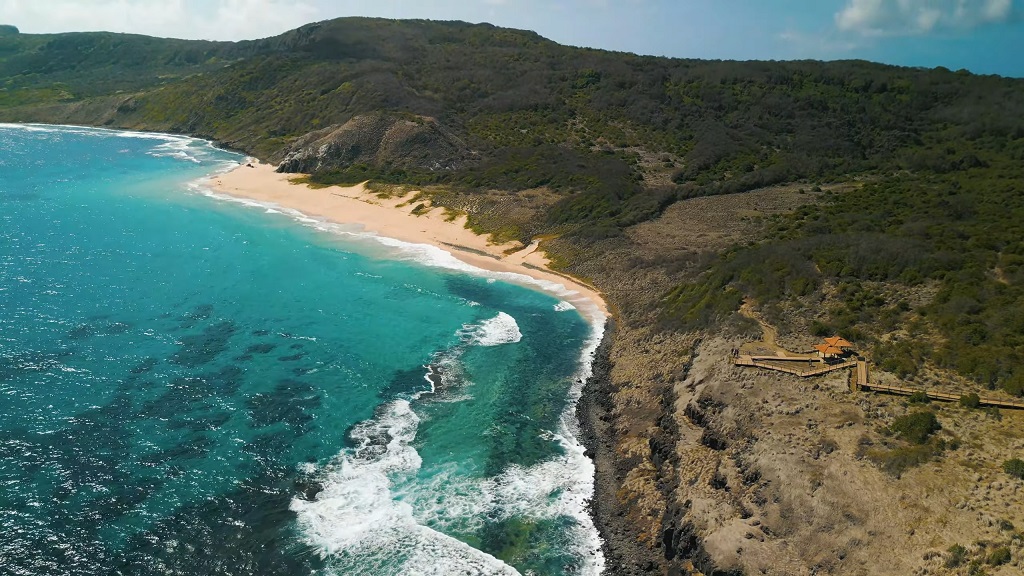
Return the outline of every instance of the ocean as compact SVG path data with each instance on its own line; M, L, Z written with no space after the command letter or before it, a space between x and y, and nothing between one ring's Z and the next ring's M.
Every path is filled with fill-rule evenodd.
M598 574L603 566L599 538L587 513L594 467L575 438L574 406L601 334L551 286L470 268L439 249L393 241L275 207L219 197L204 186L204 179L239 165L245 158L197 140L178 136L39 125L0 125L0 573L24 575L161 574L370 574Z

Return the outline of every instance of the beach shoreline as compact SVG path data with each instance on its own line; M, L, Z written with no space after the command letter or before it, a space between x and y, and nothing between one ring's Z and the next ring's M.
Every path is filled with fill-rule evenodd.
M500 280L545 292L571 304L591 327L591 337L582 354L580 369L569 392L570 403L562 417L564 428L560 432L568 443L567 451L590 462L576 464L590 471L590 486L582 488L582 512L588 519L594 539L584 546L590 551L587 560L595 574L606 573L609 559L621 562L624 555L618 542L623 532L617 507L601 504L606 499L614 500L615 480L607 449L607 433L597 420L601 391L606 389L609 376L607 364L613 320L606 303L597 290L564 274L551 270L536 241L525 247L517 242L497 244L467 228L465 215L452 215L410 192L400 197L380 197L363 184L347 187L335 186L315 188L293 181L302 175L276 173L273 166L250 159L243 165L210 177L204 184L216 194L277 209L339 225L359 225L362 232L376 235L386 244L393 240L414 245L428 245L445 252L478 272L494 272Z
M520 242L492 243L489 237L478 234L466 227L467 215L452 215L422 199L413 200L416 192L409 192L402 196L384 198L367 189L366 185L313 187L294 181L303 175L277 173L274 166L251 159L230 171L211 176L207 184L213 192L239 199L255 201L287 209L334 224L358 226L367 233L411 244L426 244L447 252L464 264L487 271L525 276L535 282L516 282L530 288L545 290L573 305L590 324L602 327L610 313L606 302L597 290L567 275L551 270L537 242L524 247ZM514 277L501 279L515 282Z

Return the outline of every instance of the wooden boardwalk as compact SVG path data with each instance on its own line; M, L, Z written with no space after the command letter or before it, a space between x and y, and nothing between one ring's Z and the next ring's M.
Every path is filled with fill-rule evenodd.
M862 387L867 385L868 379L868 371L867 362L863 360L858 360L855 368L856 378L858 388Z
M854 391L865 390L903 396L909 396L919 393L925 394L930 400L950 402L959 402L961 396L957 394L911 388L868 383L867 363L863 361L858 361L855 371L856 375L856 385L851 378L851 387ZM1024 409L1024 402L1008 401L989 398L980 398L979 405L993 407L1011 409Z
M869 378L868 364L865 360L855 359L835 364L827 364L820 362L809 362L807 357L738 355L734 357L734 364L738 366L757 367L786 373L802 377L811 377L843 369L854 368L850 380L850 387L853 392L863 390L903 396L910 396L917 393L923 393L931 400L951 402L959 402L960 395L950 393L870 383ZM980 398L980 405L1008 409L1024 409L1024 402L1000 400L989 398ZM820 367L813 367L816 363Z
M857 361L850 361L834 364L827 364L819 361L813 362L805 357L737 355L734 360L734 364L738 366L757 367L786 373L802 377L808 377L822 375L834 371L854 367ZM784 365L789 363L791 366Z

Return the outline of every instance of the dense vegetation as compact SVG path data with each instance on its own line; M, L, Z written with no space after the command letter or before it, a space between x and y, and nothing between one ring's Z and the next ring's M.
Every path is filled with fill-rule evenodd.
M45 35L20 34L9 28L7 32L0 31L0 108L60 102L72 102L95 96L134 91L172 82L193 74L218 70L247 52L237 44L160 39L143 36L106 33L84 33Z
M835 331L860 342L875 342L874 359L885 369L903 376L915 376L924 359L954 370L991 389L998 386L1015 395L1024 395L1024 268L1024 206L1019 169L1024 153L1024 138L1015 133L945 144L945 156L952 164L969 157L963 166L939 172L906 165L897 173L870 175L862 185L776 221L772 240L726 254L700 282L681 286L666 299L671 319L691 325L731 309L741 293L765 303L821 298L827 288L833 296L823 318L812 327L821 335ZM900 296L926 287L935 295L914 309ZM879 340L880 333L898 332L888 340ZM935 331L944 337L936 340L929 336Z
M1011 476L1018 479L1024 480L1024 460L1017 458L1016 458L1005 461L1003 465L1004 471Z
M889 433L899 438L915 444L923 444L927 442L931 435L942 428L934 413L929 411L911 413L897 418L888 428Z
M577 253L598 253L605 240L622 236L626 228L657 216L675 202L696 196L739 192L778 183L799 182L819 201L774 222L770 240L725 251L697 281L682 282L660 302L665 327L692 330L726 318L748 297L770 312L787 307L823 310L804 327L821 335L835 331L870 347L871 356L885 369L912 378L926 362L956 371L988 387L1024 395L1024 194L1020 193L1019 167L1024 157L1024 81L952 71L899 68L864 62L723 62L655 58L561 46L529 32L460 23L342 19L307 26L271 39L239 43L190 42L111 34L23 35L9 29L0 34L0 119L93 123L205 135L270 160L282 160L292 142L306 133L376 111L432 117L461 139L477 160L453 170L409 169L388 161L356 163L311 177L321 183L373 180L402 184L440 184L463 193L545 187L558 198L534 224L509 228L523 235L557 234L574 243ZM851 191L819 194L814 190L835 182L858 182ZM502 223L477 219L476 227L498 229Z

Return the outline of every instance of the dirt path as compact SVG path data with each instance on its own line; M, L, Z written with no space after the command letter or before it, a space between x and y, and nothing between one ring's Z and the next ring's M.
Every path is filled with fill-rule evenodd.
M777 340L777 331L773 326L769 324L758 314L754 310L750 300L744 300L739 310L740 314L757 322L762 331L762 340L751 342L745 344L741 347L741 351L745 353L752 353L767 350L780 356L784 356L788 355L785 349L778 345Z

